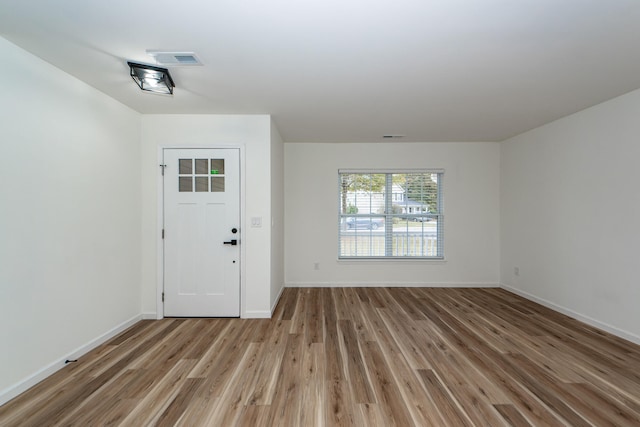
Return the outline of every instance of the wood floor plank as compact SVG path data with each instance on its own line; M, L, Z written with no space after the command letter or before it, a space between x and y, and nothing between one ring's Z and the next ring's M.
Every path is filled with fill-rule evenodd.
M386 308L386 299L380 292L379 288L363 288L360 292L366 292L368 298L373 308Z
M425 302L425 306L429 306L437 316L431 318L445 334L449 342L454 344L458 348L475 364L484 372L494 380L500 382L508 395L521 410L526 410L528 416L533 418L538 423L544 425L562 425L563 421L559 419L557 414L547 406L543 406L538 403L540 399L546 404L544 398L554 399L546 394L542 388L519 370L510 365L508 360L503 355L486 344L481 336L476 335L467 324L459 321L457 317L447 310L447 302L441 290L428 291L433 299L429 302ZM570 414L571 410L564 405L560 404L560 408ZM585 421L580 419L581 423Z
M356 411L346 378L338 333L338 314L336 308L334 289L324 288L321 291L324 313L325 374L324 403L324 418L326 425L339 427L356 425Z
M196 390L196 393L192 398L189 406L180 419L175 424L176 427L191 427L195 426L206 425L206 420L210 419L211 414L216 410L224 399L210 395L198 396ZM201 380L203 378L195 378ZM202 383L199 387L203 387Z
M187 378L185 383L181 387L177 394L171 403L167 406L158 419L156 423L156 427L170 427L175 425L177 421L181 418L190 404L195 393L201 385L204 380L203 378Z
M438 378L433 370L429 369L419 369L418 373L424 382L428 391L433 398L442 417L445 420L453 425L466 426L471 426L473 425L463 412L454 399L448 392L446 388Z
M322 293L324 312L324 332L325 334L324 341L326 348L326 373L328 381L345 381L345 376L342 359L340 355L338 329L337 313L332 290L325 288Z
M226 397L216 407L216 411L211 412L208 420L202 424L209 425L215 424L226 425L237 425L238 420L242 415L245 401L247 400L249 389L248 385L255 376L261 360L264 356L265 347L264 343L255 343L253 342L248 344L246 351L243 355L227 384L221 395Z
M110 346L116 346L120 345L129 339L139 335L143 332L154 323L152 320L143 320L138 322L126 330L122 332L107 342L105 345Z
M572 400L578 400L581 404L585 405L587 411L597 411L599 415L604 416L609 424L618 426L629 425L636 425L640 426L640 413L631 410L622 403L601 390L596 389L592 384L585 383L562 384L566 393Z
M521 411L526 412L528 418L533 420L536 424L548 426L561 426L565 423L547 407L540 403L536 396L523 384L519 380L518 376L514 377L505 371L500 360L500 353L490 351L478 337L473 334L450 313L445 310L435 302L440 291L428 290L429 298L422 299L421 309L447 339L449 343L455 346L479 369L494 382L501 387L503 391ZM481 348L485 351L477 351Z
M190 351L198 340L199 333L204 323L204 319L194 319L194 322L186 322L183 318L176 321L178 325L173 331L165 336L152 348L144 355L131 364L132 369L144 368L147 369L163 369L163 367L172 366L179 360L183 358L184 353Z
M113 370L113 366L117 363L121 363L122 359L126 357L131 363L139 358L147 356L151 347L157 345L165 337L172 334L175 329L179 327L181 323L175 319L164 319L154 323L148 328L144 329L142 333L125 341L104 357L100 357L93 363L86 364L86 370L82 371L82 375L89 375L94 377L98 377L108 370ZM129 358L130 354L135 354L135 357ZM84 364L84 359L78 360Z
M297 309L298 309L297 304L299 289L289 288L285 288L282 295L281 300L276 309L276 315L281 307L282 312L282 316L280 318L283 320L291 320Z
M375 398L373 390L369 381L366 369L358 342L356 333L351 320L339 320L339 328L342 339L345 357L344 358L348 381L352 391L353 399L355 403L375 403Z
M510 358L505 357L499 359L503 368L508 373L521 384L522 384L556 413L561 416L573 426L582 426L586 427L590 425L584 417L584 414L577 413L566 400L559 397L557 388L553 387L555 385L552 381L548 381L542 370L536 370L534 365L528 361L523 360L518 353ZM540 376L536 376L533 372L541 374Z
M517 409L516 407L510 404L497 404L494 405L496 409L502 416L512 427L527 427L532 426L523 416Z
M318 343L322 343L324 335L323 328L323 318L322 301L320 297L320 290L316 288L309 290L309 297L306 301L305 311L306 317L305 341L307 344Z
M0 427L45 426L288 426L501 426L640 426L640 347L501 289L391 288L285 288L272 319L170 319L141 321L9 402L0 407Z
M280 371L281 362L284 355L289 334L291 320L279 320L273 323L269 339L265 343L265 353L262 361L252 381L247 388L247 398L244 405L270 405L272 401Z
M398 384L403 398L406 402L413 419L418 426L440 426L446 424L439 416L438 410L433 401L423 388L416 372L412 368L383 322L379 315L379 310L372 307L364 307L363 312L370 325L370 328L374 331L375 341L379 343L382 352L389 365Z
M198 337L198 338L182 356L186 359L191 359L200 360L211 346L211 345L222 333L222 332L229 323L221 319L204 319L205 322L200 329L195 331Z
M72 373L73 367L65 367L50 377L15 398L8 403L0 407L0 425L10 427L21 426L28 420L35 420L39 413L46 410L48 408L61 406L63 401L63 396L73 391L78 385L72 380L76 376ZM65 378L62 372L69 373L69 377Z
M135 377L140 375L140 372L135 370L127 370L116 378L108 387L104 387L96 392L92 394L73 410L71 410L60 420L60 424L64 425L73 421L74 424L83 425L90 425L99 414L114 413L117 408L123 405L129 407L131 404L126 402L126 390L131 382L135 380ZM109 418L110 422L116 421Z
M375 391L377 404L379 406L388 426L410 426L414 425L410 412L405 402L401 397L400 391L391 371L380 349L379 345L375 342L365 342L363 348L363 352L367 368L370 374L373 387Z
M196 377L207 378L217 373L224 375L221 364L225 362L229 363L229 356L237 357L239 352L241 351L240 346L248 336L247 326L250 324L246 322L227 322L227 326L219 336L214 339L206 353L202 356L190 374L190 377Z
M531 301L529 301L501 289L491 289L490 295L494 295L504 300L518 301L518 305L526 305L528 309L539 318L545 321L551 321L551 326L562 331L569 337L576 337L579 341L593 343L593 350L606 352L607 356L615 360L634 362L640 362L640 356L636 349L636 345L628 341L591 326L569 317L561 313L553 311Z
M372 340L372 332L369 328L368 323L365 318L363 312L364 308L370 305L367 297L367 301L363 301L358 294L354 288L344 288L345 296L348 300L348 305L353 325L358 335L358 341L363 342Z
M128 366L138 358L144 355L166 335L171 333L177 325L169 321L166 326L144 340L112 364L97 377L89 376L85 382L75 381L65 389L56 392L54 401L37 402L37 406L29 411L29 418L34 425L56 425L69 413L75 410L84 400L125 370ZM106 357L110 358L114 352L110 352ZM19 421L18 425L22 425Z
M245 406L237 424L238 427L248 427L265 426L269 426L269 416L270 406L265 406L252 405L248 406ZM182 424L182 426L187 427L193 426L196 424Z
M384 427L388 425L379 405L366 403L367 404L363 404L357 405L360 412L356 416L359 425L368 426Z
M290 334L287 341L286 346L285 353L281 363L279 377L276 385L269 418L272 425L285 426L289 426L296 425L301 416L301 412L303 405L301 398L302 390L302 352L304 348L304 334Z
M307 347L303 352L301 385L302 383L302 408L298 425L312 427L320 427L325 425L324 418L325 414L324 401L324 346L320 343L311 343L306 345Z
M341 288L331 288L331 292L334 297L334 300L336 315L337 320L351 319L351 311L345 293L345 289Z
M327 427L347 427L359 425L357 420L360 419L357 413L358 407L353 402L348 385L345 380L340 380L330 379L325 381L324 400L325 411L324 416L325 422Z
M549 348L538 340L524 333L517 328L494 315L492 311L486 309L483 305L471 300L467 292L460 292L451 296L464 300L472 307L473 315L463 317L466 325L475 330L487 340L492 342L492 346L504 354L511 352L517 347L531 359L536 361L539 365L552 372L555 377L565 382L579 382L584 379L580 374L578 370L574 369L574 364L561 361L559 357L550 357ZM556 355L562 357L562 354Z
M595 379L599 382L613 386L608 388L627 395L629 399L634 399L636 407L640 402L637 398L640 394L640 381L630 378L625 374L629 369L617 369L609 364L601 362L600 358L594 358L590 352L588 353L578 350L555 337L543 336L538 340L546 346L549 353L561 357L569 363L573 363L574 369L578 374L586 373L585 377Z
M413 293L408 289L399 288L392 293L392 295L397 302L399 306L401 306L411 320L424 320L425 318L424 314L420 311L416 303L416 299Z
M159 419L181 390L184 382L188 381L188 373L195 365L195 360L181 360L176 363L155 385L138 403L135 407L124 419L119 425L132 427L144 425L156 424Z
M466 362L466 357L451 348L437 337L434 341L434 345L430 347L433 369L449 392L456 400L469 419L475 424L485 424L495 426L503 425L503 420L495 409L494 404L508 401L507 397L485 377L470 364Z
M393 336L404 355L413 369L431 369L431 362L425 356L423 348L425 343L420 340L420 336L416 332L417 324L414 322L409 322L407 318L392 313L387 309L379 309L378 312L388 329L390 334Z
M307 323L306 304L310 297L310 288L306 288L301 290L298 294L296 304L300 309L295 311L292 317L291 322L291 326L289 332L290 334L294 334L303 335L307 326L306 321Z

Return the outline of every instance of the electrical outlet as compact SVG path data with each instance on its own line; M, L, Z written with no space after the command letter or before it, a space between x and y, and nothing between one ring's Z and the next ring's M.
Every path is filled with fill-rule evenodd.
M320 268L320 264L319 262L315 262L314 265L314 270L319 270Z
M519 267L514 267L514 274L515 276L519 276L520 274L520 272Z

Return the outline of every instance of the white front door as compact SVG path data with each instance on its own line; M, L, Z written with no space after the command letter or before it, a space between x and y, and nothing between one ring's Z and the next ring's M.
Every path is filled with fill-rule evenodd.
M184 317L237 317L240 313L240 190L239 149L226 149L163 149L164 184L164 315Z

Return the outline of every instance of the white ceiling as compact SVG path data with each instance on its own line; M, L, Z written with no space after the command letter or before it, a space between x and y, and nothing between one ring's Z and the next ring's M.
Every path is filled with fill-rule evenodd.
M0 35L142 113L171 113L272 114L285 142L339 142L380 141L383 134L405 134L404 141L498 141L640 87L640 0L180 0L102 0L0 0ZM128 75L127 60L151 63L153 59L144 52L148 49L195 52L205 66L170 68L176 85L174 97L142 93Z

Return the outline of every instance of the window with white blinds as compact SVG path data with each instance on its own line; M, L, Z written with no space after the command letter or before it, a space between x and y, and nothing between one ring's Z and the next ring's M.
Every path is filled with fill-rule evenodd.
M339 170L339 259L362 258L407 258L444 259L443 178L444 170L427 170L395 171L375 171Z

